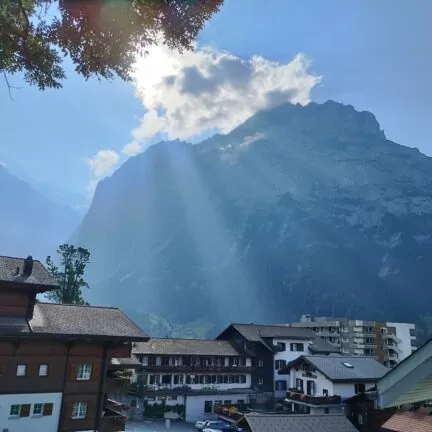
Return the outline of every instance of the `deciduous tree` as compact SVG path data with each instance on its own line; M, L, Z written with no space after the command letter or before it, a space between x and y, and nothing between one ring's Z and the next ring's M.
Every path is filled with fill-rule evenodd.
M56 266L50 256L47 257L46 262L48 271L55 277L60 287L58 290L51 291L47 295L48 299L57 303L78 304L82 305L87 303L83 300L82 289L89 287L84 277L86 266L90 261L90 253L87 249L66 244L59 246L57 252L60 256L60 265Z
M224 0L0 0L0 69L7 81L7 75L22 72L26 81L40 89L62 87L62 80L66 77L62 62L65 56L70 58L77 72L86 78L94 77L111 79L117 76L125 80L130 80L133 65L138 54L145 54L147 47L158 42L167 44L170 48L191 49L198 33L210 17L220 8Z

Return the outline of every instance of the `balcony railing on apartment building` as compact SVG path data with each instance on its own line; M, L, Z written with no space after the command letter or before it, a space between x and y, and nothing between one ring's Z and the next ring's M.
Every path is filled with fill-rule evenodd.
M145 371L154 372L166 372L170 371L181 372L192 372L213 373L232 372L249 373L253 370L251 366L237 365L238 366L232 365L226 366L204 365L148 365L143 367Z
M124 394L128 392L130 387L130 378L125 376L119 376L115 377L107 377L106 382L106 393L111 394L116 394L120 393Z
M293 401L311 405L341 405L341 396L340 396L310 395L304 394L304 392L295 388L290 388L286 395L286 399L289 401Z

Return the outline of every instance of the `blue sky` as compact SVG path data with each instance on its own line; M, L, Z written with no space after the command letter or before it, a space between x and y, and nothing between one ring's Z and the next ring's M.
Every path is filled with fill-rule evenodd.
M432 86L430 81L432 74L432 28L429 22L432 12L432 2L428 0L407 1L403 0L304 0L300 2L292 0L226 0L220 13L214 17L200 35L199 46L209 45L216 50L230 52L231 65L241 71L239 58L248 62L252 56L259 56L269 61L287 65L288 70L266 64L274 73L275 85L291 91L295 86L297 97L303 102L310 98L316 101L331 99L354 105L357 109L373 111L389 139L419 149L432 157L432 144L429 124L432 118ZM161 120L155 110L156 119L143 118L151 100L154 104L167 97L165 92L150 97L148 68L150 63L153 76L159 72L158 57L155 55L137 83L85 81L68 66L67 79L62 90L39 91L29 87L17 76L10 78L11 84L22 88L13 91L14 101L9 100L5 84L0 84L0 107L2 134L0 146L0 162L16 162L32 177L68 191L84 194L100 178L109 173L102 165L108 161L112 169L128 157L125 146L131 142L141 150L149 143L164 136L185 138L205 135L206 131L198 128L191 117L183 116L179 125L172 124L173 117ZM199 62L206 62L208 72L214 59L204 55L187 58L182 69L177 69L183 88L189 76L192 87L197 82L185 72ZM243 119L240 115L228 121L215 114L201 113L207 119L206 128L226 131ZM221 70L211 85L220 85L218 96L222 97L222 87L232 85L236 75L226 68ZM256 71L260 63L243 63L256 72L248 78L247 93L260 91ZM176 93L162 108L168 110L185 106ZM302 54L312 62L308 68L301 59L296 63L291 63L297 54ZM136 96L135 92L143 87L146 96ZM303 65L305 69L295 76L294 69ZM187 90L195 96L200 89L196 87ZM170 56L165 53L164 65L169 66ZM299 80L294 84L285 82L295 78ZM239 103L246 94L238 93Z

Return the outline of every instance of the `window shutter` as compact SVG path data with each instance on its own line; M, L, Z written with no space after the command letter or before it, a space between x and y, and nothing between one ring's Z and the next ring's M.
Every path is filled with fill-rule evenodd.
M29 404L23 404L25 405L21 405L20 412L20 417L28 417L30 415L30 411L31 405Z
M77 380L78 366L78 364L71 364L70 369L70 380L74 380L73 381Z
M100 377L100 363L93 363L92 365L91 376L91 380L94 381L99 381Z
M51 416L53 412L53 403L45 403L43 409L43 415L46 416Z

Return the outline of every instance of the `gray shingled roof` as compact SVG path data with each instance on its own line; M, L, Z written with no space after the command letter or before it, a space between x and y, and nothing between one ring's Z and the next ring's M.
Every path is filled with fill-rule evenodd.
M148 339L148 336L120 310L115 308L45 303L38 303L35 305L33 318L29 323L31 331L36 334L45 335L87 336L96 336L141 341Z
M310 415L312 414L302 415L298 414L294 415L280 415L248 414L245 418L252 432L340 432L359 432L344 415L334 415L330 414L322 415Z
M387 373L390 370L384 366L372 357L350 356L302 356L293 362L297 363L300 359L304 359L321 372L332 381L375 381L379 379ZM353 366L352 368L344 365L343 363L347 363Z
M221 340L210 340L188 339L151 339L149 342L136 344L132 351L136 354L148 354L171 355L193 355L226 356L238 356L239 352L227 341Z
M312 344L309 344L308 349L313 353L336 353L340 352L340 350L324 340L320 337L316 336L312 341Z
M310 339L315 338L316 335L311 330L302 328L290 327L283 325L270 325L248 324L232 324L233 327L247 339L251 341L260 341L264 338L281 338L304 339Z
M28 278L22 275L25 259L12 257L0 256L0 282L11 282L46 286L55 288L58 284L54 277L50 274L40 261L37 260L33 260L33 267L31 275Z

